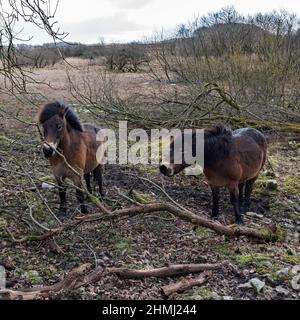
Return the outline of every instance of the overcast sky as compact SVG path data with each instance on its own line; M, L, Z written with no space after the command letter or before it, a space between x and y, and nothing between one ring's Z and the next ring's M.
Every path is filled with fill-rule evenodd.
M93 43L98 43L100 38L104 38L106 42L124 42L136 40L141 40L152 35L154 31L159 31L163 29L170 30L179 24L191 21L196 17L203 15L209 12L218 10L226 6L232 5L240 12L244 14L259 12L266 12L274 10L286 9L290 12L300 15L300 0L205 0L104 0L60 0L56 16L61 29L69 33L69 36L65 39L72 42ZM31 26L27 26L23 32L34 37L31 43L35 44L47 42L51 40L42 32L37 30ZM52 0L54 4L56 0Z

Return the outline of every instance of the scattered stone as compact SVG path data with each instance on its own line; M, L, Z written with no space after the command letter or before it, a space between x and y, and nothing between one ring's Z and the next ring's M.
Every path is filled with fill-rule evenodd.
M249 282L242 284L238 285L238 287L236 288L241 289L248 289L252 288L252 284L251 286L250 282Z
M223 300L233 300L235 299L231 296L223 296L223 298L222 296Z
M295 274L300 273L300 265L296 265L291 269L291 273L294 275L297 275Z
M245 269L243 270L243 274L246 278L249 274L249 270L248 269Z
M292 279L291 281L291 285L294 290L299 291L300 291L300 265L297 265L293 267L291 271L292 274L295 275Z
M290 291L281 286L277 286L275 289L278 293L286 296L289 295L290 292L288 292Z
M264 288L265 284L265 282L260 280L261 279L255 278L254 278L249 281L251 285L256 291L258 293Z
M284 276L288 276L289 272L289 268L288 267L284 267L286 268L281 269L276 272L276 275Z
M42 189L53 189L56 187L54 185L44 182L43 182L41 186Z
M264 296L265 298L270 300L274 300L278 295L275 290L271 287L269 286L265 286L264 289Z
M266 283L257 278L252 278L249 282L242 284L237 287L240 289L250 289L252 288L258 293L264 288L265 284Z
M266 181L266 188L269 190L277 190L278 184L276 179L270 179Z
M294 290L299 291L300 291L300 272L299 274L293 277L291 281L291 285Z
M203 297L197 294L195 295L193 295L192 298L194 300L204 300Z

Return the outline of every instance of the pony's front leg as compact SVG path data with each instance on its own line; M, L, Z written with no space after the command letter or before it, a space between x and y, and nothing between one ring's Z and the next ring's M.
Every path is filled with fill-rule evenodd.
M93 193L91 185L91 178L90 180L91 176L91 173L90 172L85 174L84 175L84 179L85 179L88 192L91 194Z
M65 179L56 177L57 182L59 189L59 194L60 202L59 213L65 215L67 211L66 202L66 192L67 188L64 182L64 180Z
M235 222L238 224L243 224L243 218L240 211L239 206L239 191L238 184L234 184L228 187L230 194L230 201L233 206L235 215Z
M77 188L76 191L76 195L77 199L80 204L81 213L85 214L87 213L87 209L85 205L84 204L84 192L80 189L82 189L82 180L78 177L77 176L75 180L74 178L74 183Z
M216 219L218 217L219 213L219 205L220 193L220 189L219 187L215 187L211 186L212 194L213 205L212 209L212 213L211 217L214 219Z
M85 205L84 204L84 193L80 190L77 189L76 191L76 195L78 202L79 200L80 205L81 213L85 214L87 213L87 209Z

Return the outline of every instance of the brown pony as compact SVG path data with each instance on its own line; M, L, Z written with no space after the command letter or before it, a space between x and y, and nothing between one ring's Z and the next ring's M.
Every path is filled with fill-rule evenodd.
M220 187L225 187L229 190L230 196L230 201L234 209L236 223L243 224L243 219L240 210L244 205L244 211L248 211L250 204L250 197L253 189L253 185L259 174L266 160L267 148L267 143L265 138L261 132L253 128L243 128L232 131L222 125L217 125L216 127L204 130L204 166L203 171L207 181L212 191L213 204L212 211L212 217L215 218L219 216L219 209ZM176 138L170 143L170 163L164 163L160 165L160 172L167 176L173 176L188 166L183 160L183 164L174 164L174 143ZM192 141L194 151L195 149L195 135L193 132ZM243 196L244 192L245 198Z
M99 186L99 192L102 196L102 165L96 160L96 151L102 142L96 141L96 135L99 129L95 125L89 124L82 124L72 108L59 102L53 102L45 105L41 110L38 116L38 123L42 127L45 142L43 148L44 156L48 158L54 175L59 186L60 208L60 213L66 213L66 187L63 181L67 178L73 181L74 185L81 189L83 177L86 182L88 191L92 194L92 189L90 183L90 176L92 171ZM80 205L82 214L87 212L84 202L84 193L80 190L76 188L76 195ZM56 152L58 151L64 155L66 161ZM65 163L67 162L78 174L77 174Z

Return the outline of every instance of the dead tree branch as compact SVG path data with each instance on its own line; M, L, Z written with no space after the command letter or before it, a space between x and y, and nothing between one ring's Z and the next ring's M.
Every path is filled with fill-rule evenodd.
M0 294L7 294L10 299L15 300L15 299L30 300L40 298L48 299L52 293L57 293L69 290L74 290L86 285L97 282L106 274L115 274L122 278L133 278L135 279L147 277L166 277L200 272L206 270L199 278L194 279L194 282L188 281L188 286L200 285L200 278L206 278L209 273L207 270L215 270L221 268L224 264L193 264L173 265L166 267L149 270L139 270L124 268L108 268L104 269L103 267L99 266L92 270L92 264L86 263L72 270L66 275L64 279L57 283L49 286L44 286L21 290L12 290L8 289L0 290ZM163 289L163 292L170 292L175 289ZM182 285L175 291L183 290L184 286Z
M162 287L162 293L167 297L168 297L177 292L182 292L190 289L196 286L199 286L205 284L211 274L212 273L208 271L203 273L199 276L195 278L187 280L188 279L184 279L178 282Z
M211 229L220 235L224 235L228 237L238 237L245 236L254 239L264 241L276 241L279 237L278 231L276 225L267 226L267 227L260 230L236 225L229 226L223 225L218 222L199 216L194 213L184 211L170 204L164 203L152 203L142 206L137 206L126 208L116 210L112 212L105 208L105 213L88 215L76 217L76 220L69 222L38 236L31 237L29 236L19 240L11 238L17 242L36 241L40 241L52 236L60 234L65 231L84 223L100 220L110 220L134 216L147 213L159 213L163 211L169 212L181 219L189 222L195 225ZM101 210L103 206L101 203L99 209Z
M116 273L119 277L124 278L136 279L148 277L168 277L178 275L182 275L204 271L220 269L224 264L220 263L215 264L189 264L171 265L167 267L158 268L146 270L140 270L125 268L109 268L106 270L110 273Z

